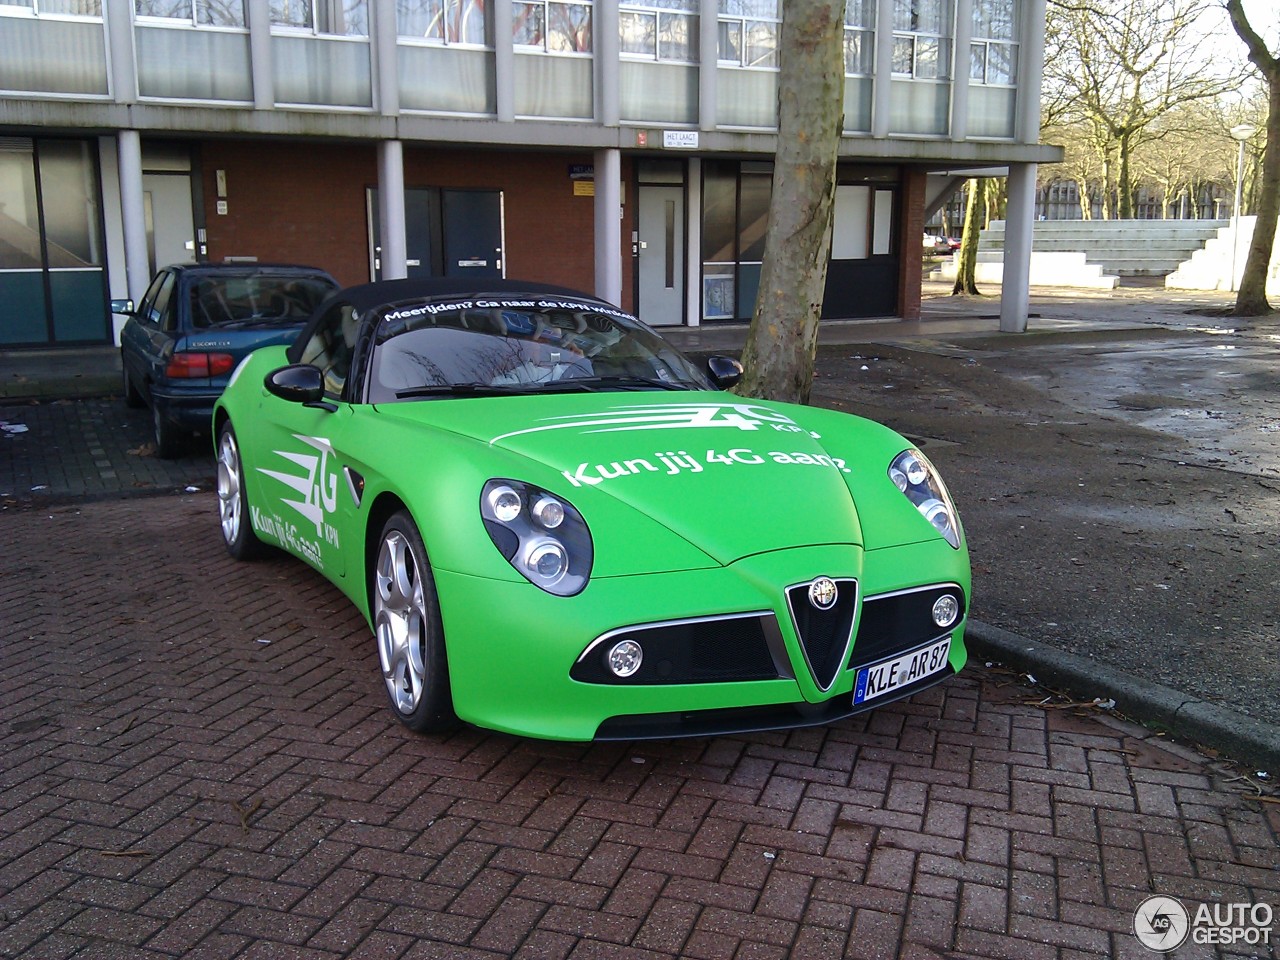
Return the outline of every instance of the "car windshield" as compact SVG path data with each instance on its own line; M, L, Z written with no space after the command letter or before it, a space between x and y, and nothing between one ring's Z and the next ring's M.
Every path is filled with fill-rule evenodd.
M397 304L383 309L376 333L370 398L374 403L430 397L646 389L713 389L707 379L684 356L635 318L600 304L539 298L528 300L501 299Z
M247 273L201 277L192 284L190 292L190 309L193 325L197 328L234 325L301 323L309 317L315 308L335 286L324 276L288 275L273 275L261 273Z

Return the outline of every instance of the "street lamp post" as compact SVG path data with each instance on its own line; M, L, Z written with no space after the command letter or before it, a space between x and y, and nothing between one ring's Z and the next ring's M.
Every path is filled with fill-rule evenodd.
M1232 222L1232 250L1230 280L1230 290L1234 293L1237 289L1237 257L1240 220L1240 208L1242 201L1242 187L1245 157L1245 143L1258 131L1254 125L1245 123L1230 128L1230 134L1238 143L1237 174L1236 178Z

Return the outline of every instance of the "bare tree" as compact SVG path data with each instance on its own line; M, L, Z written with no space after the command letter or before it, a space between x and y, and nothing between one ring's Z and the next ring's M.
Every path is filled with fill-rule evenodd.
M786 0L779 43L778 108L779 122L778 145L758 298L742 356L746 374L737 390L744 395L806 403L811 393L819 321L828 266L838 150L843 120L843 44L844 0Z
M1261 37L1250 24L1239 0L1226 0L1225 5L1236 33L1245 42L1250 60L1260 72L1268 93L1267 136L1257 200L1257 218L1238 293L1234 313L1239 316L1260 316L1272 312L1266 294L1266 283L1280 211L1280 57L1270 51Z
M1135 152L1149 136L1156 120L1179 105L1212 98L1238 86L1239 77L1223 77L1206 68L1210 57L1205 45L1210 34L1197 24L1213 0L1093 0L1087 4L1070 0L1049 0L1048 13L1054 27L1045 34L1056 45L1046 51L1045 87L1055 91L1054 115L1081 125L1103 164L1103 216L1132 217L1135 176L1132 167Z

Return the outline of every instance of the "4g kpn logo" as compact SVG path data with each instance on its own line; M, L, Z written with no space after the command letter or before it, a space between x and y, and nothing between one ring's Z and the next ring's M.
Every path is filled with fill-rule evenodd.
M1200 904L1193 916L1179 900L1168 896L1153 896L1144 901L1137 909L1134 921L1134 934L1143 946L1156 953L1169 953L1190 939L1194 944L1231 946L1236 945L1256 946L1270 943L1275 916L1272 907L1264 903Z

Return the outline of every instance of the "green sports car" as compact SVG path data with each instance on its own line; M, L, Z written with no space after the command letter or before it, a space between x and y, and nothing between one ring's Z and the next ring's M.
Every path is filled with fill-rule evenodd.
M970 570L964 535L949 494L929 461L905 439L880 424L830 410L742 398L723 391L742 375L736 360L713 356L701 370L640 321L595 298L545 285L494 280L480 287L441 280L377 282L341 291L324 302L292 345L258 349L239 365L213 414L221 529L230 554L244 560L271 545L304 559L337 585L363 611L373 631L386 690L395 716L416 732L439 731L461 721L520 735L575 740L711 735L827 723L923 690L962 668Z

